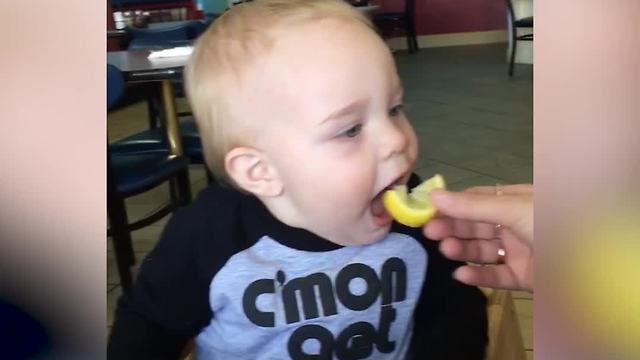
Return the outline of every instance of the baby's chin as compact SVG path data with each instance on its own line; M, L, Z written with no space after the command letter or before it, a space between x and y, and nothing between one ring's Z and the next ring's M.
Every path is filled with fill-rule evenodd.
M342 246L362 246L371 245L376 243L384 239L389 234L391 226L390 225L385 227L379 227L365 234L351 235L348 239L334 242L335 243Z

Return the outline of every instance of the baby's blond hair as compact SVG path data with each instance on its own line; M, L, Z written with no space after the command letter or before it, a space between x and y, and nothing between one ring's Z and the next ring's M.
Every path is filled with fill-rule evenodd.
M198 126L207 166L219 180L231 182L225 170L225 156L234 147L248 145L255 134L256 122L265 121L268 115L261 119L240 119L235 117L229 97L231 83L237 84L245 71L252 63L259 60L257 55L269 51L275 41L275 30L288 26L293 30L295 25L325 19L337 19L362 23L371 28L371 23L364 15L342 0L256 0L235 6L214 21L210 27L197 41L194 50L185 70L186 91Z

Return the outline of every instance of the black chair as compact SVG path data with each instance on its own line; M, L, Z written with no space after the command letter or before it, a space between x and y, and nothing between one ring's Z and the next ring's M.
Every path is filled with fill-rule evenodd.
M112 144L110 150L114 153L134 153L157 154L168 154L168 142L165 136L162 128L151 128L124 138ZM189 159L192 164L205 164L202 144L198 130L193 117L181 118L179 130L184 153ZM207 180L210 185L215 181L212 175L205 166Z
M386 28L388 24L394 24L393 29L402 28L405 34L409 53L413 53L419 50L416 31L415 28L415 0L405 0L403 12L392 12L380 13L373 16L373 22L380 31ZM400 28L395 24L401 24Z
M177 25L169 27L152 29L144 28L141 29L129 27L125 28L126 36L128 40L127 49L160 49L177 46L187 45L199 36L203 32L205 31L210 21L193 20Z
M131 232L154 223L178 208L189 203L191 199L190 185L188 171L189 161L187 157L171 155L167 153L142 153L136 152L114 153L108 145L107 152L107 206L108 218L110 227L106 233L112 237L117 265L123 289L129 289L132 284L131 266L135 265L135 259L131 237ZM126 198L145 192L166 182L170 182L170 202L158 208L151 214L130 224L127 214L125 203ZM124 86L123 75L115 66L107 65L107 99L108 109L112 108L122 97Z
M203 33L216 17L211 17L201 21L192 21L169 28L157 29L138 29L126 28L130 40L128 49L144 49L165 48L189 43ZM114 153L167 153L168 146L162 128L158 128L158 123L163 123L165 118L163 111L159 101L160 95L156 92L151 92L148 98L148 110L150 118L150 125L148 130L132 135L113 144L110 150ZM182 118L180 122L180 131L185 155L195 164L204 164L204 159L202 147L198 131L191 113L186 112L177 114ZM183 83L181 79L173 81L176 92L176 97L184 97ZM213 183L213 176L206 170L208 183Z
M513 76L514 70L514 66L516 53L517 41L533 41L533 34L527 34L518 36L517 33L519 28L528 28L533 29L534 25L533 16L516 19L512 1L510 0L506 0L507 5L508 17L510 25L510 36L512 45L511 49L508 72L509 76Z

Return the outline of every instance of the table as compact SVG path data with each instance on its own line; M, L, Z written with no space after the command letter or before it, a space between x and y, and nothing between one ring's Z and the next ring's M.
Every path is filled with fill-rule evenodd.
M157 82L160 84L161 100L164 110L166 124L165 125L170 154L175 155L182 155L183 151L182 147L174 95L174 89L172 80L182 79L182 70L186 63L189 57L175 57L150 61L147 58L151 50L130 50L128 51L107 52L107 63L115 66L122 71L125 77L125 81L133 83L138 82Z
M200 21L202 20L177 20L175 21L155 22L147 24L147 29L156 30L158 30L168 28L179 27L177 26L187 25L193 22Z
M108 30L107 33L107 37L108 39L115 38L123 38L127 36L127 32L125 30L121 29L119 30Z

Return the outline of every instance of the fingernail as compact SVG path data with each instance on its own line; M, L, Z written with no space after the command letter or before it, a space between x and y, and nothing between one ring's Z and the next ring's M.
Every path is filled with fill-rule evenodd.
M452 272L452 278L454 278L456 280L460 281L459 276L459 268L458 268Z

